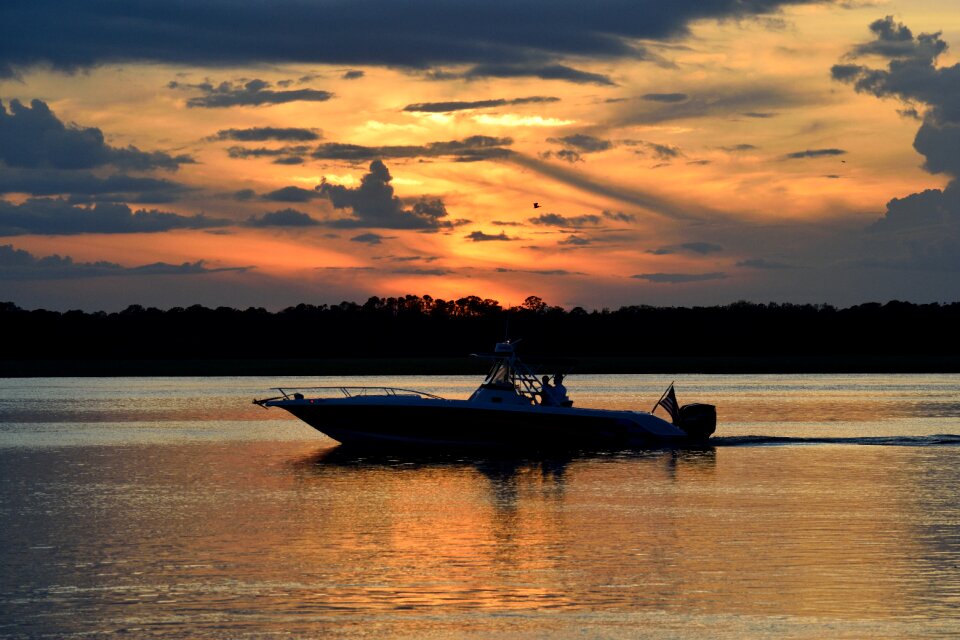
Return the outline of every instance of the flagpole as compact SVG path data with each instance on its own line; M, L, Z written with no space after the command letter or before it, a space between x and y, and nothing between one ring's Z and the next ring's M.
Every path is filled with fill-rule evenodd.
M672 381L655 404L649 413L655 413L656 409L660 404L660 403L674 385L675 381Z

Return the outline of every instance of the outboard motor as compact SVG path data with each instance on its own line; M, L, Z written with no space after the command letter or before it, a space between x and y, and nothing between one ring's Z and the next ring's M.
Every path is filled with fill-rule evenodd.
M715 432L717 419L715 405L695 403L681 406L676 424L688 434L692 439L706 439Z

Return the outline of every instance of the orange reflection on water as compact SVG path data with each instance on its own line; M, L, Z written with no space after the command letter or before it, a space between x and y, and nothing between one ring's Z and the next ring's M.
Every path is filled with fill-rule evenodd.
M959 480L952 448L837 446L726 447L702 451L669 451L514 459L469 456L415 457L354 455L338 447L316 450L311 442L235 442L206 444L38 449L3 454L2 463L21 488L2 495L18 524L2 533L8 572L0 587L15 600L15 620L33 621L31 630L55 633L130 630L140 636L174 630L199 635L266 633L418 636L424 633L457 634L465 630L573 634L588 616L600 615L626 637L642 629L702 629L747 632L746 620L793 621L792 632L816 621L846 635L865 634L863 625L915 625L919 619L960 630L960 550L953 529L959 510L953 488Z

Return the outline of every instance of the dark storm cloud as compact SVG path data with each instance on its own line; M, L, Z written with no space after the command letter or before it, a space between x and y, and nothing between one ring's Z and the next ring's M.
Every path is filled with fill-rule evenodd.
M458 101L423 103L409 104L402 111L409 112L436 113L445 113L466 110L482 109L517 105L559 102L560 98L555 97L534 96L525 98L503 99L494 99L474 101Z
M646 280L653 283L659 283L676 284L706 281L724 279L728 276L722 272L712 272L710 273L689 274L685 273L658 273L640 274L629 276L632 278Z
M954 270L960 268L960 175L960 63L949 66L937 66L938 57L948 49L939 33L913 35L910 29L888 16L869 25L875 40L854 47L848 58L866 54L888 58L885 70L847 63L835 65L832 69L833 79L853 85L856 92L900 99L912 110L918 104L926 106L913 146L925 159L923 167L931 173L944 173L952 178L945 189L931 189L891 200L884 215L869 228L876 234L898 239L899 247L884 247L883 261L886 265L907 268ZM892 255L898 249L901 256Z
M600 224L602 220L600 216L591 214L587 214L578 216L567 216L551 213L546 213L534 218L530 218L529 222L536 225L572 228L578 228L588 226L596 226Z
M287 208L271 212L266 212L261 217L251 216L247 221L247 225L253 227L304 227L317 226L321 223L305 213L291 208Z
M328 199L335 209L350 209L352 217L326 221L326 225L338 228L373 228L434 230L449 229L467 222L462 220L448 221L444 203L438 199L421 198L409 208L405 208L401 200L394 193L391 174L382 160L375 160L370 165L368 173L363 176L360 186L353 188L324 182L315 189L317 197Z
M373 147L340 143L325 143L316 148L311 155L314 159L329 160L360 161L370 161L375 159L449 157L462 162L505 158L513 152L506 148L514 142L510 137L500 138L481 135L476 135L460 140L434 142L423 145L401 145Z
M476 65L471 71L475 77L531 76L604 83L610 79L556 64L565 57L603 59L646 59L652 56L633 43L642 39L674 39L687 35L689 23L704 19L743 18L777 11L782 6L815 0L678 0L667 4L659 0L602 0L590 3L572 0L536 1L493 0L481 3L459 3L454 7L445 0L342 2L279 0L269 3L234 0L172 4L158 0L78 2L70 0L35 0L0 4L0 73L9 78L26 65L46 64L68 72L98 64L138 62L229 67L262 64L302 63L397 66L422 69L445 65Z
M684 93L648 93L641 96L644 100L657 102L670 103L674 103L686 101L688 99L688 95Z
M103 261L93 262L76 262L69 256L54 255L37 257L26 251L15 248L11 245L1 245L0 250L0 280L43 280L122 276L193 275L229 271L246 271L254 267L206 268L203 259L192 263L188 262L177 265L160 262L134 267L124 267L116 263Z
M257 142L271 140L294 142L312 141L319 140L322 136L318 129L298 128L255 127L244 129L227 129L218 131L214 139L219 140L230 140L242 142Z
M309 89L287 90L277 91L270 89L271 84L263 80L253 79L242 85L236 85L230 82L222 82L218 86L210 83L192 84L185 84L174 81L167 86L172 89L193 89L201 91L204 95L187 99L187 107L212 108L224 108L236 106L260 106L302 101L322 102L332 98L333 94L326 91Z
M784 159L798 159L824 157L837 156L846 154L847 153L844 149L830 148L826 148L824 149L809 149L801 151L789 153L783 156Z
M181 164L194 162L186 155L174 156L161 152L144 152L135 147L118 148L106 144L103 132L98 128L64 124L52 111L47 104L40 100L32 100L29 107L17 100L11 100L8 110L0 101L0 160L9 167L31 169L81 170L109 166L124 170L145 171L157 169L176 170Z
M133 211L125 204L99 203L89 207L75 206L63 199L33 198L17 205L0 199L0 235L7 236L28 234L61 235L88 233L142 233L161 232L176 229L203 229L228 225L229 221L198 215L189 217L167 212L144 209Z
M517 239L515 238L508 237L504 231L499 234L488 234L482 231L475 231L463 237L474 242L499 241L512 241Z

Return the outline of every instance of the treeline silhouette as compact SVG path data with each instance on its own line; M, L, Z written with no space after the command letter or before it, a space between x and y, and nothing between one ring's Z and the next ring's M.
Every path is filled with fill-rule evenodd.
M531 295L521 306L505 308L495 300L469 296L455 300L409 295L327 305L300 304L274 313L261 308L208 308L198 305L163 310L133 305L117 313L72 311L24 310L12 303L0 303L0 323L6 335L3 360L300 359L461 357L473 352L488 351L505 336L523 340L521 353L576 357L637 358L798 357L960 356L960 304L867 303L843 309L824 304L762 304L743 302L702 308L627 306L614 310L562 309Z

